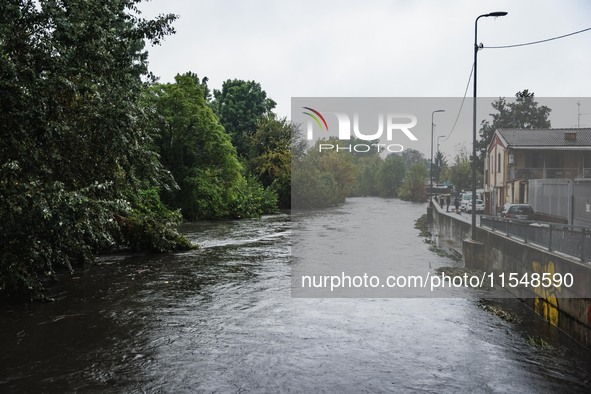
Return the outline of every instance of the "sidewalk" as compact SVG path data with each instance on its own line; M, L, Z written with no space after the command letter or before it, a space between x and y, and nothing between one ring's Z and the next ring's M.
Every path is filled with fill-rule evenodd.
M440 213L471 224L471 213L461 212L455 213L455 208L451 203L449 207L449 212L446 211L446 206L441 207L438 203L434 197L433 201L433 205L438 211ZM481 214L476 214L476 226L480 228L480 218Z

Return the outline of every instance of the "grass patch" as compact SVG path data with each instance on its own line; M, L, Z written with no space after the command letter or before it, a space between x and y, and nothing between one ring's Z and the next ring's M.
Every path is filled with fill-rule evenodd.
M433 244L432 243L429 247L429 250L432 252L436 253L438 256L443 257L450 257L451 255L449 254L444 250L440 248Z
M415 225L414 227L420 231L420 236L423 237L430 239L432 235L431 230L431 223L427 214L423 214L415 221Z
M527 344L533 347L543 350L550 350L554 349L553 345L552 345L541 337L537 336L530 336L528 335L525 339Z
M508 322L515 323L519 324L521 321L516 315L510 312L505 310L499 306L486 299L479 300L477 305L482 309Z
M438 256L448 258L456 262L462 262L462 256L456 253L451 253L429 242L431 244L429 248L429 250L437 254ZM451 267L444 267L447 268L453 268Z

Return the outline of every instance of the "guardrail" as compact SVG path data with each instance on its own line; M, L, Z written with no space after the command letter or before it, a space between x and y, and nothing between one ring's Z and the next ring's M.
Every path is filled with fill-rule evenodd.
M504 233L507 237L516 237L521 239L526 243L533 243L546 248L550 251L557 251L578 258L583 262L591 261L591 228L585 227L562 225L562 224L526 221L507 220L500 218L482 215L481 217L480 226L489 228L494 232Z

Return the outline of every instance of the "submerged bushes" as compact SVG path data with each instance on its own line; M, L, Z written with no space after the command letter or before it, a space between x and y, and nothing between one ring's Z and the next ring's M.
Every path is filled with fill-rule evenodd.
M0 295L40 295L42 278L53 278L59 269L72 270L75 265L91 262L96 253L121 248L154 252L163 252L191 248L190 242L175 230L181 220L253 217L275 211L280 194L282 204L289 204L289 171L289 125L275 120L271 111L274 105L257 83L235 80L225 84L212 103L206 83L192 73L177 76L175 83L161 84L148 72L146 43L156 44L173 31L174 15L163 15L151 20L140 19L136 6L141 0L94 0L71 2L8 0L0 3L0 238ZM238 155L233 142L242 150Z
M21 182L3 178L0 196L0 215L3 219L0 235L1 247L0 282L0 293L7 295L21 295L38 296L42 288L40 275L54 278L58 269L73 271L73 266L92 262L96 253L119 247L128 247L138 250L162 252L190 248L190 243L176 231L176 226L180 221L180 214L169 211L159 204L158 194L153 189L145 192L133 201L122 199L110 200L100 196L109 186L102 183L74 191L67 191L61 182L43 183L39 181Z
M141 198L132 198L143 190L174 184L150 148L145 115L138 98L145 87L141 77L147 75L147 53L143 50L144 40L156 43L172 31L173 15L165 15L152 20L140 19L135 12L136 0L96 0L62 3L48 0L24 1L8 0L0 4L0 175L0 294L38 296L42 277L53 277L59 268L71 270L74 265L88 263L98 251L141 244L143 249L166 250L188 247L188 242L174 232L173 220L163 221L157 212L138 208Z

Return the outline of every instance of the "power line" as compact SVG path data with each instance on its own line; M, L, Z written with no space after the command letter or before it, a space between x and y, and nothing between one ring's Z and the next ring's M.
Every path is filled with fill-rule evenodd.
M532 45L551 41L563 38L581 33L591 30L591 27L584 29L574 32L563 35L541 40L530 42L525 43L508 45L500 46L483 46L483 48L490 49L501 49L518 47Z
M470 73L462 101L459 109L454 123L451 130L443 141L444 142L446 142L451 136L456 126L462 110L465 101L472 77L474 69L474 65L473 63Z
M591 27L559 36L554 37L542 40L518 44L507 45L499 46L483 46L482 49L502 49L518 47L531 45L538 44L555 40L567 37L585 32L591 30ZM467 94L469 88L470 82L472 78L474 69L474 64L472 66L465 91L461 104L453 126L447 137L442 141L445 142L450 138L456 126L460 116Z
M502 49L518 47L531 45L538 44L555 40L567 37L585 32L591 30L591 27L584 29L570 33L542 40L518 44L507 45L499 46L483 46L482 49ZM451 136L456 126L462 111L469 87L473 75L474 67L473 63L470 73L462 101L452 128L443 142L446 142Z

